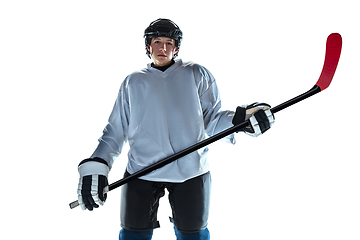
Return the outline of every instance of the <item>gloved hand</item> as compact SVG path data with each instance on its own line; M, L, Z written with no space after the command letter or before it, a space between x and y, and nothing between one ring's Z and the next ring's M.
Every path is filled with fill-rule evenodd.
M232 121L233 125L237 125L249 119L251 125L244 128L243 131L251 136L256 137L262 134L270 128L274 124L275 120L274 116L270 110L271 106L265 103L254 103L247 106L243 106L237 107L235 114Z
M100 204L102 206L106 200L107 196L106 192L104 192L104 188L108 186L108 181L107 179L109 171L110 171L106 161L100 158L95 158L91 159L86 159L80 162L78 169L80 177L79 181L78 190L78 201L83 211L87 209L91 211L95 208L98 208Z

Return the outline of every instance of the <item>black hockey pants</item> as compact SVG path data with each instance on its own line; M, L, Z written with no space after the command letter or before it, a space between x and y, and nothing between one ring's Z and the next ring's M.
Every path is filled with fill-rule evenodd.
M138 179L132 181L122 186L120 218L121 218L121 227L126 230L131 232L140 232L144 233L160 226L157 220L157 212L159 205L159 199L165 195L165 187L169 193L169 200L172 211L172 217L171 219L175 226L175 234L178 235L178 239L208 239L206 238L181 238L181 235L188 234L198 234L201 232L208 234L207 223L209 211L211 180L210 172L181 183L155 182ZM126 172L124 178L130 174ZM126 231L121 231L124 235Z

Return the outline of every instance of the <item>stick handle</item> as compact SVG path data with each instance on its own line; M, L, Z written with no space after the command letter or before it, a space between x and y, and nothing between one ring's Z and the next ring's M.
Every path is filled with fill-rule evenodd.
M79 206L79 204L78 200L75 201L70 203L69 205L71 209L75 208L75 207Z

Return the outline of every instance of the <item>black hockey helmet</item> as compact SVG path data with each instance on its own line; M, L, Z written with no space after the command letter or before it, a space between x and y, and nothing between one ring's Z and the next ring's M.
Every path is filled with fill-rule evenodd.
M178 26L172 21L168 19L164 19L160 18L156 20L150 23L150 24L145 30L144 34L145 42L145 46L147 55L151 58L150 52L148 51L148 47L151 43L151 39L155 37L167 37L171 38L175 40L175 45L178 49L179 52L179 50L182 38L182 32ZM174 58L178 55L178 51L175 55L174 53Z

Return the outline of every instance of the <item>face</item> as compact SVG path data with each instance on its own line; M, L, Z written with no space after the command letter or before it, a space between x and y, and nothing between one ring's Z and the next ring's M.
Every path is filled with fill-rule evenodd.
M169 64L178 50L176 46L175 45L175 40L167 37L155 37L157 38L152 38L151 43L148 47L148 49L154 62L155 67L156 66L164 66Z

